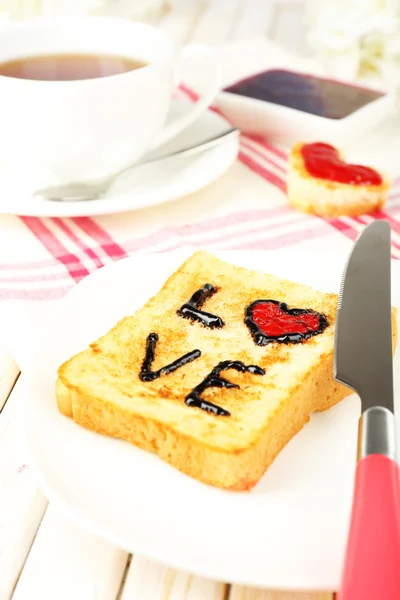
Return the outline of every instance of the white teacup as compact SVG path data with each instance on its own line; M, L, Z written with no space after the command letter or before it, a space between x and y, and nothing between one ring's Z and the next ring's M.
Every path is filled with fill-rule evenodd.
M148 25L117 19L94 17L39 19L5 27L0 30L0 62L31 56L63 54L94 54L123 56L145 62L147 66L120 74L92 79L68 81L40 81L0 76L0 172L11 174L33 189L79 181L87 182L110 176L135 162L148 150L169 140L198 118L210 104L218 91L215 62L210 51L204 48L189 48L183 51L183 61L199 59L207 61L208 88L200 100L185 114L171 123L165 125L174 89L179 81L177 70L182 64L171 41L157 29Z

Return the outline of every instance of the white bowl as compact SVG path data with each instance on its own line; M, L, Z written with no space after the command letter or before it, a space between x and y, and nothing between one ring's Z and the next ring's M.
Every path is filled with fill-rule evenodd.
M305 142L322 141L343 146L376 126L394 107L394 99L392 95L388 94L370 102L344 118L336 119L319 116L277 104L225 91L221 91L216 100L216 105L230 122L247 134L264 136L270 143L288 146L300 141Z

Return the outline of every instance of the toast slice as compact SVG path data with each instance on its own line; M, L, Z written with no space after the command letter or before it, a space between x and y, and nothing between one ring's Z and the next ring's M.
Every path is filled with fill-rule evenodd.
M111 331L60 367L56 387L56 393L59 410L82 426L100 433L124 439L146 450L157 453L161 458L188 475L212 485L233 490L248 490L256 484L277 455L310 418L312 412L328 409L352 392L333 380L334 331L337 295L317 292L308 287L228 264L205 252L196 252L166 282L160 291L132 316L122 319ZM264 325L256 311L272 310L272 321ZM283 302L289 306L272 303L253 303L261 299ZM307 309L297 315L287 307ZM301 325L295 324L300 314ZM295 332L303 326L303 333Z
M377 185L361 184L355 185L332 180L315 177L307 171L302 154L304 144L300 143L294 146L290 154L287 181L287 192L290 205L294 208L306 213L315 214L322 217L355 216L373 212L381 209L387 201L390 183L386 177L381 176L381 183ZM343 159L342 155L338 153L339 158Z

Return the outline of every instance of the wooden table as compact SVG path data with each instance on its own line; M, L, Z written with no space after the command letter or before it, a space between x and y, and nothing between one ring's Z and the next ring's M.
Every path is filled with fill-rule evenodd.
M333 594L285 593L262 591L219 583L173 571L137 556L131 556L107 542L82 530L59 513L37 489L25 460L19 437L19 370L6 347L0 343L0 595L0 600L56 600L178 600L332 600ZM304 10L301 2L261 0L170 0L171 8L157 23L180 44L194 42L218 44L224 41L263 36L277 41L289 49L301 53L306 51L304 39Z

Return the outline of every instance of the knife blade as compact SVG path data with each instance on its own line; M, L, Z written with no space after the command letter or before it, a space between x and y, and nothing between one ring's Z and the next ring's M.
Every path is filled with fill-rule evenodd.
M392 320L391 298L390 225L383 221L375 221L366 227L356 242L344 271L339 297L335 336L335 378L355 390L361 397L362 413L359 423L358 444L358 455L351 520L339 600L398 600L400 595L400 473L396 460L395 423L393 411Z
M344 272L339 298L335 340L335 378L355 390L361 397L363 411L379 403L393 412L393 383L391 302L390 225L384 221L374 221L364 231L357 241L350 256Z

